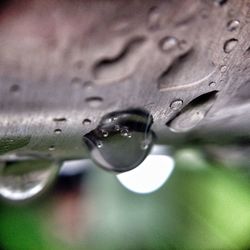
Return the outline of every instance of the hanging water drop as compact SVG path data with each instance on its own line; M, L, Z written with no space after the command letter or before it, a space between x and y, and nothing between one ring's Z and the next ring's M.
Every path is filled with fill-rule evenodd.
M238 42L238 40L233 38L233 39L228 40L224 43L224 47L223 48L225 53L229 53L234 50Z
M95 96L93 97L86 98L86 100L85 100L89 107L92 108L97 108L101 106L103 102L103 99L101 97Z
M103 144L101 141L97 141L97 142L96 144L98 148L102 148Z
M87 125L91 124L91 120L86 118L86 120L85 118L82 122L83 125Z
M29 157L13 157L13 158L0 161L0 195L6 199L14 201L21 201L29 199L41 193L44 189L48 187L56 177L59 169L58 165L50 160L41 158L33 157L27 156Z
M228 22L227 27L228 31L234 31L239 28L240 22L237 20L232 20Z
M152 124L152 116L148 114L145 110L135 109L134 110L120 111L111 113L103 117L97 128L84 136L84 141L89 149L92 158L98 165L107 170L118 172L124 172L132 169L139 165L144 160L152 146L154 137L150 128ZM142 148L141 143L146 140L147 142L147 148ZM107 131L108 136L103 136L103 131ZM101 146L99 145L101 140Z

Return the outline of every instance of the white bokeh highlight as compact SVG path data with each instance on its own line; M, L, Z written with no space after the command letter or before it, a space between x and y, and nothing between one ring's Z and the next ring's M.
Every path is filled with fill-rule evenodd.
M151 154L136 168L130 171L123 173L117 175L117 178L122 185L129 190L135 193L144 194L152 193L162 187L167 180L170 176L174 168L175 163L173 158L167 155L163 155Z

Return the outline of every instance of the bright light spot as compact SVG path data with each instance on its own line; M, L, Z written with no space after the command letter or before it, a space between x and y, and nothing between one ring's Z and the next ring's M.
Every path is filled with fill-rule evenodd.
M159 189L167 180L170 176L174 168L174 161L172 157L165 155L149 155L138 167L130 171L116 175L120 183L129 190L136 193L144 194L153 192Z
M91 166L93 165L92 161L91 161L88 159L83 159L81 160L72 160L64 161L59 174L62 175L75 175L81 173L82 173Z

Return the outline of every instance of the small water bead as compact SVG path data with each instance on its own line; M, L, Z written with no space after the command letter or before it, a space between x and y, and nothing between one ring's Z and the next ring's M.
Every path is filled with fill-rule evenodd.
M227 68L228 67L224 65L222 66L221 66L220 70L222 73L226 72Z
M120 132L121 136L127 137L130 133L128 128L126 127L122 127L124 128L121 128Z
M60 129L55 129L54 132L56 134L61 134L62 132L62 130Z
M174 37L169 37L169 36L164 38L160 41L159 45L162 51L169 51L175 49L178 45L178 40Z
M214 88L216 85L216 83L214 82L210 82L209 85L209 87Z
M97 141L97 143L96 144L98 148L102 148L103 147L103 143L101 141Z
M91 120L87 118L83 120L82 123L83 125L87 125L91 124Z
M96 96L92 97L85 98L87 99L85 100L89 107L93 108L97 108L101 106L103 102L103 98Z
M122 111L110 113L102 118L97 128L86 134L83 138L90 152L92 159L100 166L107 170L117 172L122 172L130 170L136 167L144 160L152 146L154 137L150 128L152 124L152 118L145 110L133 109L132 110ZM141 142L147 139L147 149L141 149ZM103 136L102 130L107 131L109 135L106 137Z
M240 22L237 20L232 20L228 22L227 27L228 31L234 31L239 28Z
M233 38L228 40L224 43L224 44L223 48L225 53L229 53L234 50L238 42L238 40Z
M65 122L68 120L64 117L56 117L58 118L53 118L53 121L56 122Z
M174 110L177 110L181 108L183 104L183 100L179 99L174 100L170 105L170 108Z

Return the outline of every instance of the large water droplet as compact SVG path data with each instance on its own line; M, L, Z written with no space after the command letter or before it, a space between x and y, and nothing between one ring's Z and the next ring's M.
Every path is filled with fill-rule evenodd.
M68 120L64 117L57 117L52 119L54 120L52 121L57 122L65 122Z
M26 200L33 197L37 195L41 192L56 178L57 174L59 168L57 164L53 163L51 160L28 156L30 157L14 157L10 159L0 161L0 195L5 198L9 200L15 201L19 201Z
M222 73L226 72L227 68L227 66L226 65L222 65L220 68L221 73Z
M145 158L149 152L153 143L153 133L150 129L153 121L151 115L146 111L138 109L130 110L111 113L103 117L98 127L94 130L87 134L83 138L89 149L93 160L104 169L117 172L122 172L130 170L139 165ZM108 136L104 138L102 130L108 132ZM146 141L147 147L143 148L141 144Z
M224 43L224 47L223 48L225 53L229 53L234 50L238 42L238 40L233 38L233 39L228 40Z
M228 22L227 27L228 31L234 31L234 30L238 29L238 28L240 24L241 23L237 20L232 20Z
M211 108L213 105L217 97L217 92L219 91L212 91L210 92L202 95L196 98L192 101L182 110L170 121L166 124L170 129L171 131L176 132L185 132L190 130L197 126L204 118L207 113Z

